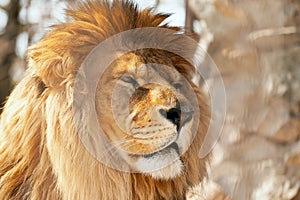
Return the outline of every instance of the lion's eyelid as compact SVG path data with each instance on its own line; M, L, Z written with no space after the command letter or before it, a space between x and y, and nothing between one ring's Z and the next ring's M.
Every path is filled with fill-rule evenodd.
M184 84L177 82L172 84L175 89L180 89L184 86L182 85Z
M138 88L139 87L139 83L131 76L130 76L124 75L126 76L123 76L119 79L122 80L124 82L132 84L135 88Z

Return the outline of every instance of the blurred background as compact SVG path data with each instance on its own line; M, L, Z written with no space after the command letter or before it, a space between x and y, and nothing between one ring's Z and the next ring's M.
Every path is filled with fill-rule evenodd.
M155 7L156 12L174 13L168 21L173 25L185 27L187 31L197 34L201 47L206 50L219 69L224 82L227 96L227 110L226 121L220 138L213 151L213 157L206 186L202 188L197 187L192 191L190 199L223 199L246 200L250 199L275 200L283 200L287 199L300 200L300 48L300 0L162 0L136 0L140 8ZM50 30L52 25L66 21L63 12L68 2L63 0L0 0L0 95L1 109L7 96L15 84L21 79L26 67L26 50L28 46L40 40L46 32ZM206 82L210 87L214 87L214 74Z

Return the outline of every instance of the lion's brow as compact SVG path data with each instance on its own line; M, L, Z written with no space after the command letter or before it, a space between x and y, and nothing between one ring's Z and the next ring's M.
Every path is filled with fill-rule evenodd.
M135 72L137 69L138 63L140 63L141 62L137 55L130 53L131 54L124 55L120 58L117 61L114 67L112 75L114 79L118 79L120 78L125 74L129 72Z

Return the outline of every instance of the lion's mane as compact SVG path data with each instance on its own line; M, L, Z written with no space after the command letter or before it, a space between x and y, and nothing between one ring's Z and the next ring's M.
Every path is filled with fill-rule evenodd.
M74 82L76 72L89 52L105 39L117 33L135 28L148 27L158 27L174 29L160 24L169 16L161 14L154 15L150 9L139 11L133 3L118 0L111 3L105 2L95 2L79 3L66 11L70 20L63 24L55 26L41 41L31 47L28 52L28 69L23 79L16 87L6 102L1 118L0 131L0 199L52 199L67 199L71 200L98 199L183 199L189 187L199 183L206 173L205 167L207 159L199 159L197 155L205 134L208 122L207 106L197 88L195 87L199 100L201 115L199 131L189 149L182 157L185 167L184 172L179 176L170 180L156 180L148 176L138 173L125 173L110 168L102 164L95 159L85 150L78 137L72 117L72 109ZM166 45L170 45L173 41L165 41ZM181 62L178 58L179 68ZM184 64L180 67L184 70Z

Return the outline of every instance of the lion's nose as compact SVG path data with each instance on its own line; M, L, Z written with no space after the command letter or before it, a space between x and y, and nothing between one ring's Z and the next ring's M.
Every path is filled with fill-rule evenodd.
M166 118L173 123L179 128L180 124L181 114L181 110L178 108L172 108L166 111L164 109L160 109L159 112Z

